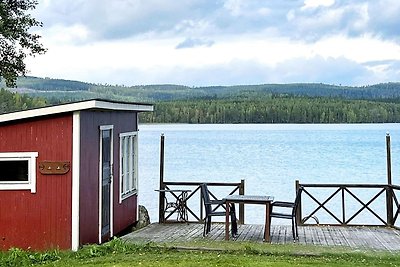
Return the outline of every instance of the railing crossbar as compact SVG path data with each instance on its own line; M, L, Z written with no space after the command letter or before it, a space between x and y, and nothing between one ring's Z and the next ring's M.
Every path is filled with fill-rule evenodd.
M186 207L186 209L191 215L195 217L196 220L200 221L203 220L199 218L192 210L192 208L191 210L187 204L186 203L185 209ZM186 202L187 203L187 202L191 197L195 195L196 192L200 190L200 186L198 187L188 195Z
M400 185L384 184L302 184L298 181L296 181L296 186L302 186L306 195L314 202L318 205L311 213L303 218L299 217L297 222L304 224L310 216L315 216L319 211L324 210L335 220L341 225L372 225L368 223L364 224L356 224L352 223L357 216L358 218L363 211L368 211L368 213L373 215L379 222L386 226L396 227L395 225L398 218L400 218L400 198L395 194L395 190L400 191ZM330 201L337 195L340 190L342 192L341 200L342 217L342 221L325 206ZM323 201L316 198L306 189L317 188L321 189L332 188L336 188L338 189ZM382 208L386 208L386 216L384 217L374 210L371 204L377 202L383 196L386 191L385 203L387 204ZM346 200L350 199L353 199L362 206L354 212L349 218L346 213ZM354 192L351 188L358 189L377 189L367 201L361 199L358 191ZM301 203L299 213L302 214L301 209ZM348 194L351 198L344 197Z
M395 223L397 220L398 216L400 212L400 206L397 206L396 214L395 214L393 222L395 225Z
M307 216L308 218L303 222L305 222L315 214L318 210L322 208L335 219L341 224L343 224L342 223L339 218L338 218L329 210L325 207L325 204L329 202L339 191L340 193L341 188L339 188L322 203L320 202L306 190L304 188L303 190L307 195L319 205L316 209Z
M400 207L399 202L397 198L396 194L394 194L394 189L396 188L392 187L391 189L392 191L392 195L395 202L396 210L393 221L393 224L395 224L395 222L396 222L400 211Z
M387 225L387 223L378 215L368 206L379 197L382 193L386 191L386 189L384 188L380 191L372 198L366 204L361 200L354 194L349 189L345 188L343 189L347 192L362 205L362 208L361 208L352 216L345 222L345 224L349 224L353 219L365 209L369 210L372 214L384 224Z

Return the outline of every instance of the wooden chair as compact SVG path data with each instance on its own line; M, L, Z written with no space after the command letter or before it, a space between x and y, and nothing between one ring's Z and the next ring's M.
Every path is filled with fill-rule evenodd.
M226 215L225 211L216 211L215 208L213 210L213 205L221 206L225 203L224 202L223 200L211 200L207 185L208 184L202 184L200 185L201 189L202 199L203 199L206 215L204 219L204 225L203 236L205 236L210 232L211 228L211 218L214 216L226 216ZM231 205L230 209L231 223L231 228L232 234L234 237L237 233L237 224L235 210L235 206Z
M273 201L270 215L270 220L272 219L271 218L290 219L292 223L292 231L293 239L295 242L298 238L298 230L297 226L296 217L297 208L299 205L301 198L301 193L303 189L304 188L300 187L296 193L295 202ZM279 207L285 209L286 208L291 210L286 213L287 212L274 211L274 207Z

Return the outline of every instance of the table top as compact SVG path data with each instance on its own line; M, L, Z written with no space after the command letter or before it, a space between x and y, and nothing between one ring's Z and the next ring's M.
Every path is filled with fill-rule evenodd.
M270 202L272 202L274 198L272 197L274 196L260 195L229 195L224 198L224 201L240 203L240 202L247 203L253 203L257 204L258 203L262 204Z

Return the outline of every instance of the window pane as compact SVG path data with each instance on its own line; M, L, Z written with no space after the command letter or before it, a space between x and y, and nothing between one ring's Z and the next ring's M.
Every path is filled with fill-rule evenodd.
M135 172L136 164L135 159L136 161L135 154L135 142L137 142L136 135L134 134L127 134L120 137L120 145L121 149L120 153L121 167L120 174L121 194L122 198L124 195L128 196L136 189Z
M125 148L124 153L126 165L124 178L125 179L124 182L125 189L124 192L130 191L129 190L129 167L130 169L129 163L130 159L129 158L129 144L128 139L129 141L129 136L125 136L127 137L124 137L124 146Z
M28 160L24 160L22 161L0 161L0 181L28 181Z
M132 190L132 176L133 162L133 158L131 154L132 154L133 146L132 147L133 143L132 141L133 137L131 136L130 135L128 140L129 144L129 148L128 152L129 158L129 175L127 181L128 179L128 190Z
M127 171L128 167L127 156L127 152L126 154L127 148L126 138L125 136L122 140L123 150L122 155L123 153L123 159L124 167L122 171L123 171L123 182L122 180L123 188L123 193L125 193L127 189L126 185Z
M111 146L110 148L111 142L111 130L103 130L102 133L102 145L103 149L102 154L102 161L105 162L110 162L110 156Z
M120 174L121 172L120 189L121 193L123 193L125 192L124 183L124 177L125 173L124 171L126 163L125 164L125 159L123 151L123 142L121 141L122 142L121 145L121 151L122 149L120 161L121 163L121 169Z
M137 186L136 183L135 179L137 177L135 176L136 168L135 161L136 163L135 154L135 144L136 140L134 139L137 137L133 136L132 139L132 143L131 148L132 146L131 157L132 164L131 173L131 185L132 189L137 189L136 186Z

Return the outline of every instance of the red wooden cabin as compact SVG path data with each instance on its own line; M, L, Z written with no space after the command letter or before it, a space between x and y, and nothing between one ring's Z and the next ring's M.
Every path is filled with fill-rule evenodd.
M99 100L84 101L11 113L0 115L0 246L3 251L15 246L24 249L42 250L55 248L77 250L81 244L101 243L125 229L137 221L138 213L137 187L138 183L137 141L138 137L138 112L154 111L151 104L128 103Z

